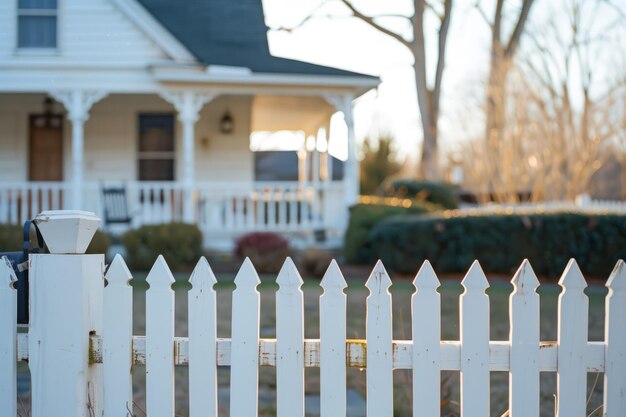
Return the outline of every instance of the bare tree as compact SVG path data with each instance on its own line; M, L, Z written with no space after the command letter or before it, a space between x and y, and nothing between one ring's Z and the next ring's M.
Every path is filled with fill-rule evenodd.
M351 0L337 0L344 4L351 12L353 17L364 22L374 29L394 39L406 47L411 53L414 59L413 69L416 87L418 106L422 122L423 140L421 152L420 176L428 179L437 180L441 178L441 172L439 164L438 139L438 121L440 113L440 101L445 62L447 39L452 13L453 0L441 0L437 3L431 3L425 0L413 0L414 12L412 16L396 15L394 17L406 19L412 24L412 37L408 38L399 32L393 30L379 22L379 18L390 16L369 16L360 11ZM435 14L439 22L437 44L437 60L433 85L429 85L427 74L426 44L425 23L426 15L429 11ZM302 25L313 17L313 15L306 17L298 26Z
M486 90L486 118L485 133L487 141L494 143L500 140L506 122L505 117L506 94L505 89L509 72L513 64L513 59L520 43L534 0L522 0L520 9L515 19L514 27L509 36L504 37L505 0L497 0L495 5L493 19L489 20L480 3L477 3L477 8L488 24L491 31L491 49L489 73Z
M624 17L621 13L613 13L615 19L594 19L600 9L609 7L607 2L602 0L568 0L566 14L567 22L557 21L556 12L551 19L528 33L529 43L516 62L510 66L507 86L505 124L496 143L478 140L471 143L465 151L473 153L473 160L486 160L486 164L467 171L473 185L490 184L482 193L491 193L499 202L517 202L521 191L530 193L533 200L572 200L578 195L587 191L591 177L603 166L608 157L624 153L624 106L626 102L626 76L616 64L614 73L608 72L610 60L619 59L621 30ZM499 175L493 175L494 166Z

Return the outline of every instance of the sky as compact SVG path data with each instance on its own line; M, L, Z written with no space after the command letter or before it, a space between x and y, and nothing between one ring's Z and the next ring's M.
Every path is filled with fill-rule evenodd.
M366 135L377 136L378 132L389 132L393 134L398 152L403 155L417 156L422 138L413 77L411 54L398 42L350 16L350 12L339 1L309 0L263 0L267 24L271 29L296 26L313 11L317 17L291 32L272 30L268 34L271 52L277 56L286 57L378 76L383 80L378 89L359 98L355 110L356 138L361 142ZM490 39L489 27L476 8L476 0L455 0L448 40L448 51L442 91L442 113L439 124L442 149L453 149L460 140L480 136L483 128L483 113L478 111L484 92L483 83L488 70ZM409 0L353 0L354 5L367 15L393 14L411 15L413 3ZM530 16L534 25L547 18L550 13L558 12L566 0L537 0ZM436 62L435 47L436 25L432 18L426 26L428 69L432 78ZM410 34L410 26L404 19L390 17L379 21L405 35ZM485 0L480 2L487 15L492 15L493 1ZM509 5L515 6L516 1L509 1ZM333 128L342 122L333 122Z

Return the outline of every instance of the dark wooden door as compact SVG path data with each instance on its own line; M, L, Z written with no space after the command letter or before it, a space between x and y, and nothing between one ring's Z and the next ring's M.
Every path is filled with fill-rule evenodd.
M63 133L62 131L63 119L61 115L31 115L29 126L30 143L29 150L29 181L63 181Z

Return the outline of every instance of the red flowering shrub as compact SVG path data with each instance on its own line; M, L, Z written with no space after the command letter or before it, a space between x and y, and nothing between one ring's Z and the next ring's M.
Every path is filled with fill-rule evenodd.
M247 257L252 261L257 271L263 273L275 273L279 271L286 257L289 256L289 243L287 239L277 233L267 232L253 232L245 235L237 239L235 253L239 258L243 259Z

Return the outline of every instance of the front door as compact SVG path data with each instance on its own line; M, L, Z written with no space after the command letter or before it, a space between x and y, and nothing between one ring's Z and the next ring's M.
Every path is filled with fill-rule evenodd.
M63 181L63 133L62 131L63 119L61 115L46 115L31 115L29 121L29 134L30 138L29 149L29 181Z

